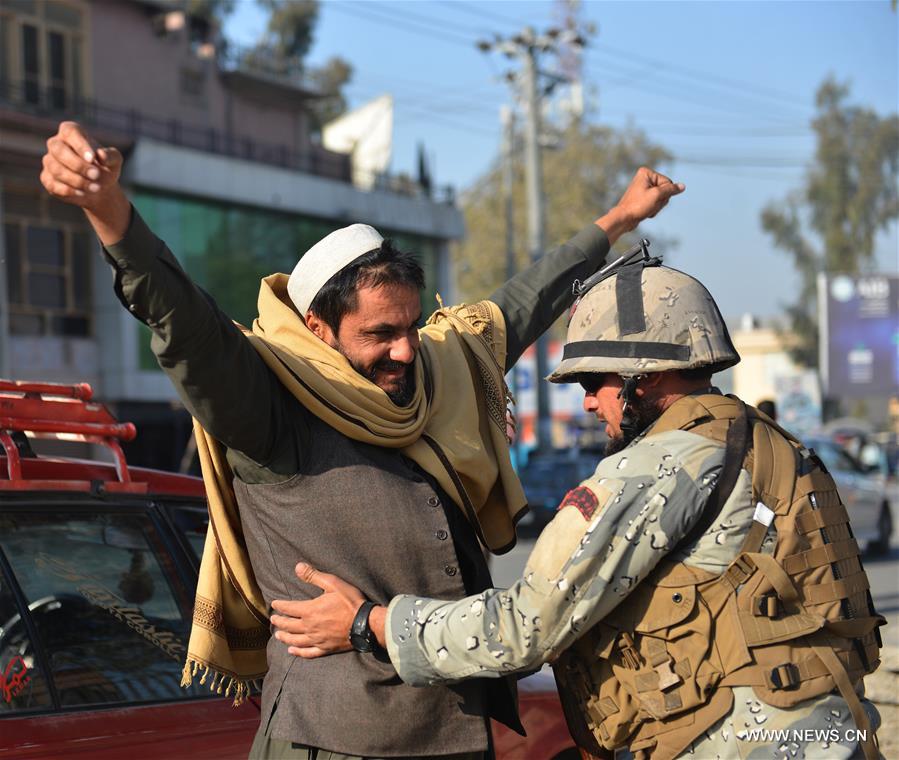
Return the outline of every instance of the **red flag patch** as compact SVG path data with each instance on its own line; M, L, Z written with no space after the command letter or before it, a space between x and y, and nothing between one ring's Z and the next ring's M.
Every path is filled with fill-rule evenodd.
M598 499L592 490L585 486L578 486L567 493L563 499L558 509L561 509L567 506L575 506L588 521L591 518L595 511L598 505Z

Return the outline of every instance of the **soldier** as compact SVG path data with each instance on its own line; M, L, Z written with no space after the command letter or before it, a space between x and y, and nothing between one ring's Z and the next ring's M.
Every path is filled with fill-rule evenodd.
M536 544L521 579L508 589L494 589L454 602L403 595L370 612L371 626L404 682L421 685L528 670L552 662L571 732L585 757L625 748L638 758L762 758L779 757L876 758L877 710L862 698L862 676L877 668L882 618L875 614L845 509L822 462L786 431L735 397L722 395L711 383L712 374L740 361L715 302L699 281L644 256L583 289L573 309L562 361L549 380L580 383L585 389L584 408L605 422L611 444L593 476L569 492ZM347 631L364 597L343 580L301 564L297 576L327 592L311 602L274 602L276 635L297 656L312 657L348 649Z

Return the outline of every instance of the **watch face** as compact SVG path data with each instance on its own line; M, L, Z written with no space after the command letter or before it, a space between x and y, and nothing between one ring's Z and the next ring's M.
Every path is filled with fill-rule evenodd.
M356 651L363 652L369 652L373 651L373 645L371 639L371 632L367 628L365 633L359 633L353 632L350 636L350 643Z

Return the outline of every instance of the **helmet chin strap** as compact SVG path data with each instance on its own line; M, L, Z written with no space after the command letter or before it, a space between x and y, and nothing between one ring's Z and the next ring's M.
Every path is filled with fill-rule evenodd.
M645 376L639 375L624 378L622 387L616 397L623 399L622 412L622 418L620 424L620 428L623 435L626 439L631 439L637 436L643 431L638 427L639 423L631 411L631 404L635 402L637 398L636 392L639 382Z

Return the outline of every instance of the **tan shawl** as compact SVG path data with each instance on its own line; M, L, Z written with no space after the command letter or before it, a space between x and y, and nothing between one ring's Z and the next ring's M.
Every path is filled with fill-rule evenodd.
M309 411L352 440L401 450L433 477L463 510L485 545L498 554L515 544L514 524L527 502L510 460L506 428L506 403L509 398L503 375L506 351L505 322L499 307L488 301L437 310L420 331L421 347L415 361L416 390L412 402L406 407L395 406L381 389L354 371L345 357L312 334L292 306L286 291L287 275L275 274L262 281L258 303L259 316L246 336L279 380ZM218 693L235 694L235 705L247 695L250 684L266 672L265 647L269 637L268 609L253 573L242 534L225 448L193 421L209 505L210 522L201 563L194 614L182 684L187 687L197 673Z

